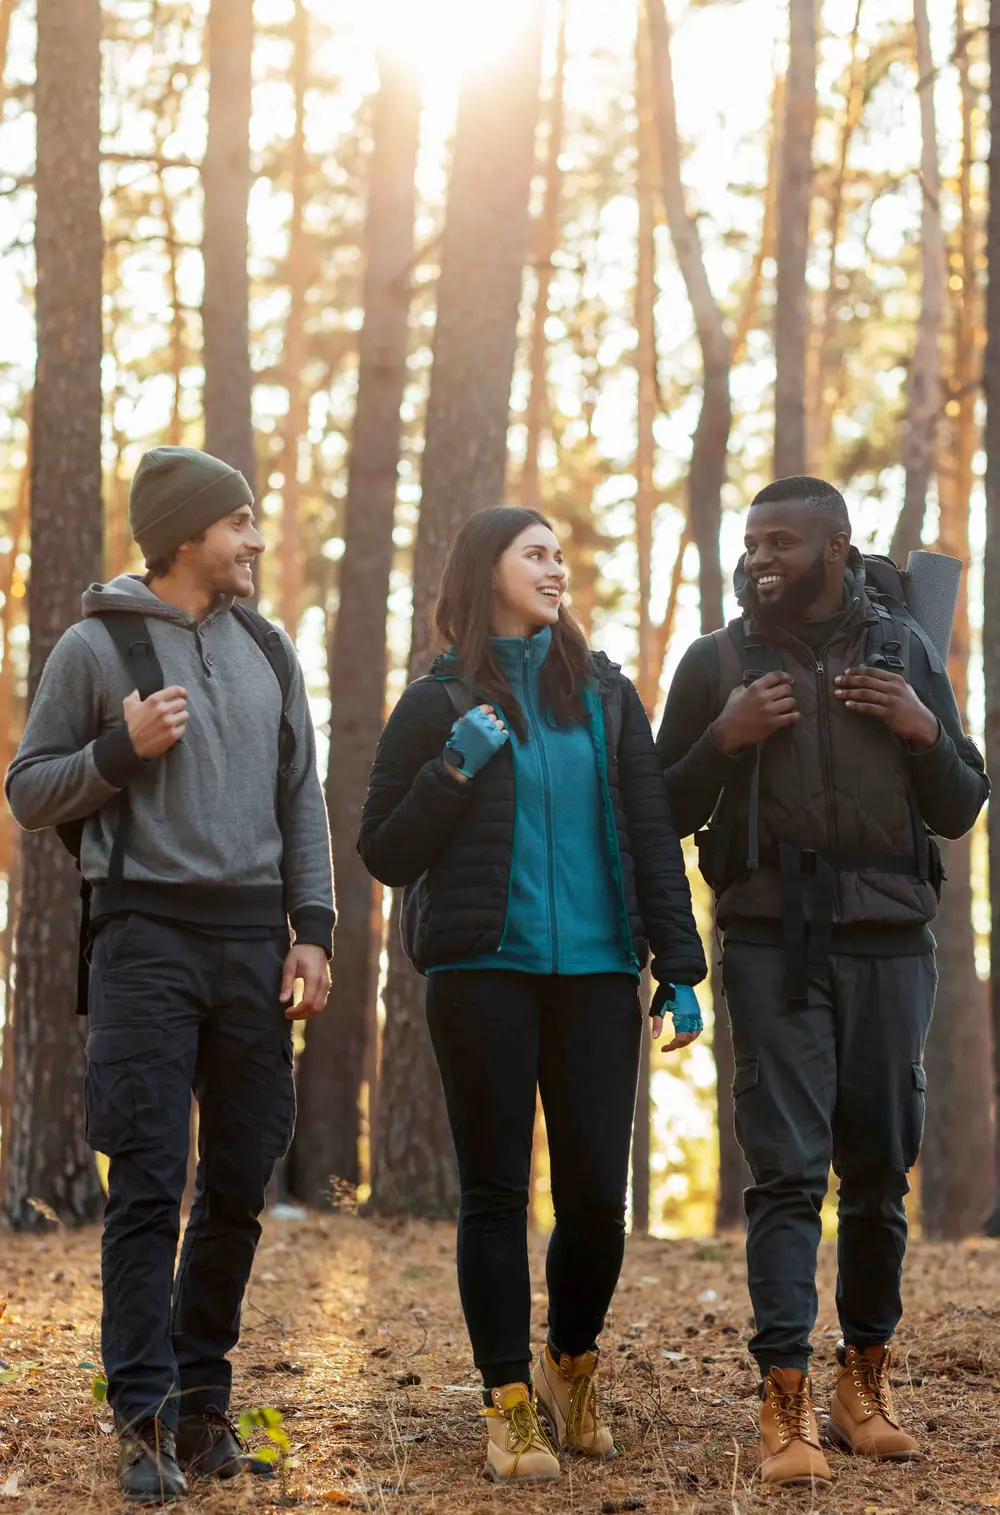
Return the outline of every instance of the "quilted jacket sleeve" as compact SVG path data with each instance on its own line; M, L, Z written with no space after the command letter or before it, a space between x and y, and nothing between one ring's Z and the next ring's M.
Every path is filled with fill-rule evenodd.
M682 850L671 813L662 767L643 706L632 683L623 677L624 699L622 728L618 748L618 774L635 871L640 912L646 926L652 958L651 973L658 982L695 985L707 976L706 958L694 918Z
M441 851L466 816L472 802L475 779L464 784L449 773L441 757L455 715L446 694L432 681L420 681L410 685L397 703L383 731L377 749L362 814L358 850L369 872L386 886L397 888L410 884L435 863Z

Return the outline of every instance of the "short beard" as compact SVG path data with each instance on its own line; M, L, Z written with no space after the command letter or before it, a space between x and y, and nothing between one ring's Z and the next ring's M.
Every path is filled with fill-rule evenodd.
M759 620L781 623L804 618L804 613L821 595L826 585L826 565L822 550L802 577L787 587L775 602L764 602L760 599L753 579L748 580L746 597L751 611Z

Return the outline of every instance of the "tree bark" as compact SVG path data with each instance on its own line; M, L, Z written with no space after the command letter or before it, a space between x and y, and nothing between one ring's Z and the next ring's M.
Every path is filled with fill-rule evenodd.
M34 693L47 656L66 627L78 618L81 586L99 574L101 562L101 475L102 241L99 174L100 10L98 0L37 0L37 166L36 170L37 350L32 449L29 696ZM15 1081L3 1217L10 1226L29 1229L46 1223L33 1201L45 1205L67 1224L98 1219L103 1204L94 1158L85 1141L82 1085L84 1026L74 1015L77 982L78 880L72 864L52 829L24 837L22 902L16 944L17 977L13 1021Z
M664 0L648 0L651 48L659 130L660 154L668 227L692 308L703 361L704 386L702 404L693 440L688 492L688 523L699 554L701 632L708 633L724 624L724 607L720 553L721 493L725 478L731 417L730 378L731 350L722 315L709 285L697 222L687 211L680 167L680 151L670 52L670 38ZM730 1027L723 1011L720 983L712 979L716 1022L716 1060L724 1065L718 1080L717 1115L720 1148L718 1213L720 1225L734 1223L729 1219L739 1205L745 1182L745 1165L735 1141L730 1076L724 1076Z
M922 294L915 345L909 377L907 410L901 449L905 473L904 501L894 531L889 555L904 566L911 550L919 548L926 506L926 497L932 471L941 402L941 335L947 283L947 255L941 215L941 182L934 101L937 73L933 65L926 0L914 0L914 23L922 140L921 161L922 208L921 221Z
M947 844L945 863L949 878L935 925L940 979L936 1013L925 1055L928 1076L927 1125L922 1164L921 1202L924 1233L937 1238L959 1238L981 1229L994 1193L989 1028L985 987L976 975L972 918L971 849L969 837ZM978 365L979 296L976 269L980 238L972 202L973 122L975 95L970 83L968 51L963 49L957 55L962 92L962 156L959 180L961 210L957 263L962 285L955 293L955 364L952 382L958 411L951 421L948 466L939 476L941 550L969 562L969 513L977 435L973 378ZM963 576L949 661L949 674L963 719L967 712L970 635L967 579ZM957 36L965 33L964 2L957 0Z
M777 478L806 472L806 428L805 395L809 316L806 277L813 178L812 153L816 106L817 0L789 0L790 37L778 215L778 260L775 326L775 427L774 472Z
M541 509L541 490L539 470L539 450L547 409L547 377L548 341L545 330L554 265L553 259L559 244L561 194L563 177L559 162L564 136L565 115L564 98L567 39L568 0L562 0L557 40L556 61L547 148L545 196L538 231L536 254L537 287L532 322L530 361L530 386L524 420L526 437L525 458L520 485L520 503L528 508Z
M305 312L309 278L306 254L305 208L306 188L305 102L310 72L309 16L303 0L296 0L293 23L293 53L292 74L295 120L291 152L291 209L286 279L289 292L289 308L285 328L282 360L288 407L282 431L282 443L279 467L282 474L282 527L279 607L284 630L295 641L302 607L303 568L300 514L299 454L301 441L307 427L308 398L303 378L305 354Z
M986 758L989 771L1000 773L1000 89L994 88L990 95L989 179L986 250L989 268L986 292L986 345L984 365L984 386L987 400L984 442L986 456L983 655L985 684ZM1000 1235L1000 805L990 804L988 815L991 978L989 992L993 1033L995 1168L996 1196L986 1232L993 1237ZM991 0L989 11L989 47L990 77L994 82L1000 80L1000 0Z
M838 286L838 253L843 227L845 194L851 145L862 118L865 96L863 63L859 66L860 25L864 0L856 0L854 21L851 34L846 93L837 154L836 171L827 220L830 244L822 321L818 331L807 376L806 415L807 439L807 466L812 473L823 473L835 406L831 396L831 379L835 376L838 363L834 340L837 329L837 313L843 295Z
M670 52L670 36L664 0L649 0L648 12L661 167L668 228L693 313L703 364L703 399L693 440L688 485L689 517L693 538L698 548L702 630L711 631L723 623L723 596L719 540L721 525L721 492L725 477L731 417L729 383L731 350L721 311L709 284L697 220L689 214L685 201Z
M533 170L541 68L541 3L536 0L520 46L483 76L468 78L460 94L446 225L443 239L433 363L422 474L422 498L413 572L413 606L409 675L412 680L426 670L432 645L430 616L447 550L459 526L476 509L500 502L504 490L510 393L523 269L528 248L530 184ZM457 1181L441 1091L422 1008L423 985L404 957L399 943L397 899L390 927L388 981L372 1203L381 1213L454 1214L457 1204Z
M372 757L384 719L386 664L386 611L393 551L393 526L400 441L400 409L406 384L410 287L407 271L413 254L416 164L420 115L419 90L412 71L385 58L375 113L366 228L367 256L363 298L365 317L360 337L358 392L348 472L344 553L340 567L340 602L330 670L331 736L327 797L336 867L339 914L331 998L323 1016L308 1023L298 1082L299 1116L290 1165L290 1185L295 1195L317 1206L329 1201L331 1176L356 1186L359 1181L359 1103L374 1026L375 988L372 954L372 882L357 853L356 840Z
M638 649L636 686L651 720L658 695L660 667L655 661L654 632L650 614L654 511L655 421L658 397L654 306L655 302L655 195L656 150L647 18L640 13L635 59L637 116L638 204L637 254L634 315L636 329L637 413L635 524L638 594Z
M205 449L241 471L256 493L256 473L252 416L252 385L248 325L248 202L251 179L249 149L253 12L251 0L211 0L206 39L209 72L208 137L202 173L204 196L204 282L203 309Z

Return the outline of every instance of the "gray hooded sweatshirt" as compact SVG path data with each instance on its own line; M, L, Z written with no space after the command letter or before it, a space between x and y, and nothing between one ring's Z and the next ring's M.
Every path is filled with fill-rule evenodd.
M93 884L92 916L133 909L206 926L292 927L297 939L331 948L334 909L328 821L315 759L314 733L302 675L291 641L280 633L293 673L286 711L296 737L295 771L284 783L280 827L276 807L281 689L268 660L224 600L200 622L161 600L139 578L124 574L106 585L94 585L83 595L83 620L64 633L49 657L5 786L11 809L22 828L37 830L86 817L80 860L84 877ZM166 685L177 684L187 689L190 718L182 740L162 755L145 761L134 752L121 711L133 683L100 616L113 609L137 612L145 618ZM108 867L124 788L128 790L130 821L122 887L108 887Z

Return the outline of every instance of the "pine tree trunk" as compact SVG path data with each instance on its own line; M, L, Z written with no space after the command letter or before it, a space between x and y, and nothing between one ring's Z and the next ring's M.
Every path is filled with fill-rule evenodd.
M533 314L530 357L530 386L524 421L526 438L524 463L519 490L519 503L528 508L541 509L541 487L539 469L539 450L548 407L547 379L548 341L545 329L548 313L550 288L555 267L553 259L559 245L561 192L563 176L558 162L563 146L565 117L564 96L567 53L567 24L568 0L562 0L556 49L556 60L547 144L545 196L539 223L536 256L537 287Z
M422 474L422 498L414 563L410 679L426 672L432 645L430 618L445 556L458 527L475 510L501 501L504 490L510 391L515 353L518 309L529 238L529 195L533 167L541 66L541 3L536 0L520 47L482 77L469 77L460 94L439 285L433 366ZM372 1202L382 1213L453 1214L457 1205L457 1181L440 1086L423 1012L424 984L405 960L399 942L397 900L390 929L389 968Z
M652 720L658 694L660 667L655 664L655 646L650 612L655 495L654 490L655 443L654 430L658 397L654 309L655 299L655 194L656 148L648 30L640 14L635 61L637 105L638 213L637 256L634 313L636 330L637 416L635 527L638 574L638 649L636 686L648 715Z
M99 174L100 10L98 0L38 0L36 224L37 291L37 351L32 453L29 695L33 695L49 651L69 624L78 619L81 588L99 574L101 562L101 314L102 246ZM24 837L21 910L16 945L17 980L13 1019L14 1090L3 1217L10 1226L28 1229L44 1223L32 1200L45 1205L67 1224L97 1220L103 1204L94 1159L84 1139L83 1054L85 1023L75 1017L79 907L79 878L53 830Z
M984 381L987 403L984 442L986 457L986 529L983 594L984 602L983 647L985 686L987 768L994 773L1000 772L1000 89L993 88L990 101L989 183L986 249L989 262L986 302L986 339ZM989 1236L1000 1236L1000 804L990 804L988 815L989 849L991 975L989 989L993 1035L995 1167L996 1196L987 1229ZM989 52L991 80L1000 80L1000 0L991 0L989 11Z
M777 478L806 472L806 435L805 390L809 318L806 279L813 180L812 151L816 105L817 0L789 0L790 40L778 220L778 262L775 323L775 428L774 473Z
M720 547L722 487L725 479L731 418L730 375L731 349L721 312L709 285L697 222L686 211L670 51L670 38L664 0L648 0L651 49L665 203L669 230L694 317L703 363L704 382L702 404L694 437L688 487L688 518L691 534L698 549L701 629L706 634L722 625L724 617ZM719 986L713 978L716 1025L716 1056L724 1061L718 1081L717 1110L720 1150L718 1224L734 1224L730 1218L741 1205L745 1166L733 1133L731 1075L724 1076L727 1041L730 1035Z
M807 446L807 469L813 473L823 473L828 450L836 390L832 383L841 360L834 340L843 293L839 286L839 250L843 229L849 156L855 135L860 125L867 95L864 62L859 63L860 25L864 0L856 0L854 20L850 38L850 55L847 72L847 86L836 158L836 174L830 195L826 226L829 243L829 253L822 319L817 331L807 370L806 409Z
M365 318L360 339L358 393L348 474L344 553L340 567L340 604L331 662L331 754L327 790L339 908L331 997L324 1015L308 1023L298 1082L299 1115L290 1165L290 1184L295 1195L315 1205L327 1202L331 1176L355 1186L359 1181L359 1102L374 1025L375 980L372 973L372 882L355 848L372 757L384 719L386 663L386 612L393 548L392 538L400 438L400 410L407 376L409 279L414 233L414 185L420 114L419 91L412 72L384 59L374 122L366 235L367 257L363 299Z
M253 8L249 0L211 0L207 29L207 54L210 77L207 144L202 173L204 196L204 284L203 307L205 450L240 470L256 492L248 322L248 200L251 180L249 150Z
M305 313L309 274L306 257L305 213L306 181L305 101L310 71L309 17L303 0L296 0L292 29L293 51L292 76L295 118L292 146L291 205L286 281L289 292L289 309L285 327L282 360L288 407L282 432L282 444L279 467L282 474L282 527L279 604L282 626L294 641L297 637L304 580L300 515L299 450L307 427L308 397L303 378L305 355Z
M935 925L940 979L936 1013L925 1057L928 1076L927 1118L922 1167L921 1198L925 1234L941 1238L957 1238L981 1229L992 1200L994 1188L989 1026L985 988L976 975L972 921L971 847L969 837L946 845L945 867L949 877ZM955 364L952 384L957 398L957 413L950 422L947 467L939 473L941 551L969 562L969 514L977 436L974 377L978 369L979 288L975 270L981 242L972 201L973 121L975 94L970 85L968 52L963 48L958 57L962 94L963 147L959 183L962 216L958 232L958 266L963 284L955 295ZM949 660L949 674L963 720L967 712L970 635L967 576L963 576ZM964 0L957 0L957 34L965 32Z
M926 506L926 497L932 471L941 400L941 336L947 277L947 255L940 208L941 182L934 101L937 72L933 65L926 0L914 0L914 24L922 141L921 164L922 211L921 218L922 295L914 353L909 376L907 412L901 446L905 475L904 501L894 532L889 554L904 567L910 551L919 547Z

